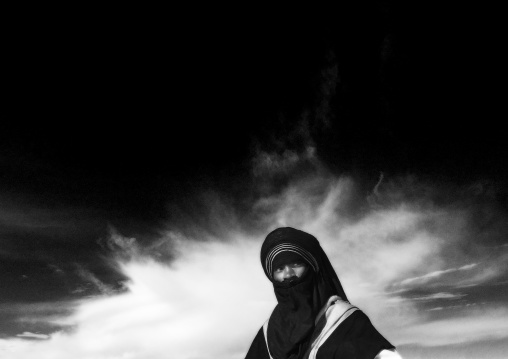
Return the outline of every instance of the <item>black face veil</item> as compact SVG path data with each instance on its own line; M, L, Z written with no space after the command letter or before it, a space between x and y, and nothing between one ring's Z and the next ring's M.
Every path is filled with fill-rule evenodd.
M315 237L305 232L289 227L283 227L275 230L268 234L261 248L261 262L266 275L272 282L278 303L271 315L268 324L267 339L270 353L274 359L297 359L302 358L308 346L315 325L314 321L319 311L331 296L338 295L342 300L348 301L340 282L329 260ZM309 269L303 277L289 283L276 282L273 278L273 271L280 258L289 253L297 255L307 262Z

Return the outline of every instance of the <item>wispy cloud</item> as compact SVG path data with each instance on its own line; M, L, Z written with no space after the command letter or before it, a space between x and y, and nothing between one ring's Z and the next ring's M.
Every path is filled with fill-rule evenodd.
M466 343L495 338L508 338L508 309L505 307L476 307L476 309L470 311L465 315L427 322L423 321L401 328L401 332L398 335L398 343L401 344L417 343L429 346L444 345L459 343Z
M26 332L24 332L20 334L15 335L18 337L23 338L42 339L49 339L50 337L50 336L45 334Z
M294 171L296 167L300 167L304 164L316 165L318 162L315 156L315 148L311 146L307 146L303 152L299 152L295 150L285 150L281 153L272 153L261 151L255 157L253 161L253 174L256 176L262 176L287 175Z
M441 293L436 293L424 296L410 298L413 300L420 300L424 301L440 299L451 299L449 300L459 299L467 295L465 294L459 294L461 293L456 294L444 292L439 292Z
M90 285L102 294L109 295L114 293L114 289L102 281L95 275L90 271L81 265L76 264L77 269L76 272L86 283ZM76 289L79 291L79 288L84 289L83 284Z
M428 282L432 280L437 280L442 276L446 274L461 271L469 270L475 268L477 265L477 263L473 263L471 264L465 265L458 268L452 268L444 270L434 271L421 276L404 279L404 280L400 282L400 285L419 284L423 284Z
M136 358L159 358L167 356L182 358L208 357L213 358L238 358L244 354L246 347L274 306L274 298L258 263L258 250L257 243L244 237L235 237L235 243L197 242L183 244L183 254L171 267L147 258L123 264L122 268L131 279L128 292L121 295L98 297L84 301L75 313L66 320L75 323L76 329L69 333L59 332L51 334L51 340L35 347L31 342L24 345L17 343L12 350L11 358L30 358L36 351L40 358L107 358L131 357ZM6 349L11 341L0 342L0 348ZM236 328L228 331L227 340L223 333L228 328ZM202 350L206 347L206 355Z
M363 195L354 179L334 176L319 166L302 176L292 166L300 160L289 157L262 162L276 171L282 169L291 173L291 180L277 191L261 194L245 212L237 213L235 207L220 201L220 195L207 197L195 207L213 207L198 214L210 213L210 218L187 218L187 223L169 223L166 232L146 248L138 241L115 232L103 244L112 251L129 254L116 256L112 260L129 280L125 283L127 291L117 293L83 266L78 271L82 279L88 281L104 295L82 300L73 315L61 315L60 322L73 326L74 330L51 333L51 338L44 341L23 341L22 337L0 340L0 349L6 358L31 358L35 352L39 358L141 358L145 359L171 357L182 359L199 358L242 358L261 324L268 318L275 304L271 284L264 276L259 260L259 250L264 236L277 226L293 226L310 232L318 238L334 266L350 300L364 311L383 334L396 345L403 344L439 345L507 336L508 308L487 302L460 312L460 316L432 319L432 315L447 308L442 302L468 304L469 293L428 287L425 293L414 294L405 289L421 283L430 283L458 273L467 275L479 283L488 284L491 279L501 280L503 253L497 255L493 264L484 262L486 256L475 258L479 245L463 235L471 230L468 206L449 208L427 199L428 191L414 192L414 187L425 187L413 179L412 186L398 188L386 179L376 187L375 206ZM243 225L243 217L256 218L256 225ZM463 245L450 255L450 243ZM433 308L428 308L434 301L442 301ZM194 231L179 230L194 225ZM158 258L171 258L168 262Z

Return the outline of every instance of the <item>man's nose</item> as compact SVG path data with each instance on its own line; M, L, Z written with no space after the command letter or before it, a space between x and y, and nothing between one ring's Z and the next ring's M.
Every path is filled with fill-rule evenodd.
M283 278L289 278L295 276L295 273L293 268L289 266L285 266L283 275L284 274Z

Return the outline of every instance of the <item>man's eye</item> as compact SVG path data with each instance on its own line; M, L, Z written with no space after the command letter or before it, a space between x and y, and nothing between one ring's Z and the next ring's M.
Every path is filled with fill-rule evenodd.
M283 271L283 268L281 267L278 268L274 271L278 272Z

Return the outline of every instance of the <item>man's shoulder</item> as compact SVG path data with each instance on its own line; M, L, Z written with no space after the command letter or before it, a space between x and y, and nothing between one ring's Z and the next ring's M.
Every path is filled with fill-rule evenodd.
M328 303L328 307L325 312L325 316L328 323L338 321L342 319L345 319L344 316L348 316L354 312L359 310L359 308L351 304L350 302L342 300L340 297L336 296L331 298Z
M335 322L338 324L330 327L328 334L321 344L320 355L316 358L326 357L332 353L341 353L345 358L352 357L368 357L373 358L385 349L390 350L395 350L394 346L383 337L372 324L368 316L358 308L348 302L340 301L329 307L330 318L341 318Z

